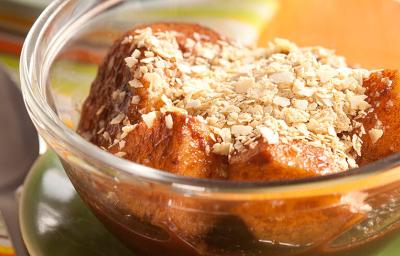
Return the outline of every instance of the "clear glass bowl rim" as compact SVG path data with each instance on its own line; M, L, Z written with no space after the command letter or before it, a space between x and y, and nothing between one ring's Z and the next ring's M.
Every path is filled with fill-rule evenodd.
M20 60L20 70L21 88L28 111L36 126L40 123L41 128L59 141L62 146L76 155L81 155L90 159L94 159L103 166L121 171L129 178L142 180L154 183L173 185L180 193L197 192L206 193L210 195L217 193L227 193L231 195L267 193L282 195L286 192L292 194L301 190L314 193L319 191L323 194L334 192L338 185L346 190L364 189L388 183L395 171L399 172L396 167L400 165L400 154L394 154L384 159L363 167L339 173L316 177L281 181L262 181L246 182L203 179L180 176L141 165L115 156L102 150L84 139L65 125L47 103L44 95L37 95L35 91L40 82L35 76L35 62L43 34L63 7L75 0L55 0L47 7L33 25L24 43ZM377 177L378 174L380 178L368 185L364 182L358 185L359 181L370 181ZM114 1L110 0L111 5L122 1L120 0ZM104 5L108 1L100 1ZM400 179L399 175L394 176Z

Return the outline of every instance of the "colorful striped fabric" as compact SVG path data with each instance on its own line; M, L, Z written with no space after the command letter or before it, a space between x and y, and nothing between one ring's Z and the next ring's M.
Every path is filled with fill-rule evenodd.
M15 80L18 80L18 61L23 42L26 35L34 21L44 7L43 1L39 1L41 5L29 3L23 0L2 0L0 6L0 61L10 72Z
M254 42L272 17L277 9L277 0L249 0L245 1L237 0L200 0L182 1L178 3L174 0L153 0L151 1L140 1L140 4L132 0L132 5L139 5L142 10L134 15L122 13L115 18L118 23L119 17L124 17L124 22L128 22L126 17L132 17L132 23L141 23L150 22L158 20L168 21L170 20L188 22L193 22L193 19L200 23L215 28L220 32L227 34L240 40L246 43ZM16 72L18 65L18 60L24 37L37 16L45 5L49 0L34 1L32 0L2 0L0 7L0 61L14 73L14 77L17 78Z
M15 253L8 235L5 224L3 221L3 219L1 213L0 214L0 256L15 256Z

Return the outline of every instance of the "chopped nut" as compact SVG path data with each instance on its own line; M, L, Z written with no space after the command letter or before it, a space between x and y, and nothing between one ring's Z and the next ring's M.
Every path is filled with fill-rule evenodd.
M104 127L99 130L98 131L96 134L102 134L104 132L105 128Z
M129 85L134 88L142 88L143 86L143 85L138 79L134 79L130 81L129 80Z
M268 77L275 83L281 84L280 83L288 84L293 82L295 78L293 73L288 71L284 71L280 72L274 73Z
M365 95L354 95L349 97L351 98L349 99L350 103L352 109L356 110L361 109L359 110L364 110L371 106L364 100L368 97Z
M135 129L135 127L138 125L136 124L132 125L127 125L122 127L122 131L125 133L128 133Z
M208 68L206 66L202 65L195 65L197 66L192 66L191 69L191 71L198 74L202 74L208 71Z
M368 131L368 133L371 139L371 141L373 144L377 142L383 135L383 131L382 129L378 129L372 128L372 129Z
M189 108L196 108L200 106L201 106L201 101L197 99L195 100L191 100L187 102L186 107Z
M164 84L164 81L159 74L155 73L146 73L143 78L147 81L149 82L149 87L156 88L154 87L160 86Z
M104 139L108 141L112 141L111 140L110 134L106 131L105 131L102 136L103 136Z
M352 141L353 147L358 156L361 156L361 152L362 142L361 138L355 134L353 134Z
M216 143L213 145L212 152L217 154L224 155L229 155L232 148L232 143L227 143L224 142L220 143Z
M330 67L327 65L323 65L318 71L318 75L322 83L326 83L327 82L333 78L334 78L337 72L331 67Z
M140 30L129 40L132 45L143 50L144 59L138 60L143 54L137 49L125 60L128 67L136 66L132 73L135 78L128 84L134 88L143 88L142 81L146 82L149 102L160 102L161 106L152 108L153 112L141 115L148 128L152 127L158 110L162 113L175 112L195 116L199 121L208 125L212 131L210 138L216 142L212 148L212 152L225 155L255 147L260 136L269 144L288 143L294 140L300 140L304 143L325 149L341 168L356 167L354 152L361 155L361 134L365 133L359 123L354 121L357 117L368 112L371 107L366 100L365 90L362 86L363 79L369 77L369 72L364 69L348 67L343 57L335 55L333 51L318 47L310 47L302 48L284 39L278 39L268 44L268 48L252 48L221 40L215 43L210 42L198 33L194 33L192 38L187 38L184 43L187 52L182 52L176 37L179 33L173 31L155 32L149 28ZM352 137L339 135L344 131L348 132L360 128L360 133ZM166 114L165 121L168 129L173 128L172 115ZM137 94L131 99L131 104L138 104L141 98ZM380 134L371 129L370 135L375 136ZM127 134L123 131L121 138ZM387 107L393 104L386 102Z
M277 105L282 107L286 107L290 105L290 100L288 98L277 96L275 96L273 100L273 103Z
M132 54L131 56L136 59L138 59L141 55L141 51L140 51L137 49L135 49Z
M289 123L305 123L309 120L310 116L310 114L303 110L301 110L294 108L285 108L283 111L285 118L286 122Z
M234 84L235 90L238 93L247 93L248 89L249 89L253 86L254 82L254 78L242 78Z
M303 110L307 110L308 106L308 101L306 100L298 99L294 99L292 102L293 106L298 109Z
M132 104L137 105L140 101L141 98L139 97L141 96L136 95L132 96L131 103Z
M279 141L279 135L276 133L271 129L267 127L260 127L258 128L264 140L265 141L269 144L277 144Z
M126 63L129 68L131 68L138 63L138 59L137 59L134 57L126 57L125 60Z
M114 155L118 157L122 158L128 154L125 152L120 151L120 152L115 153Z
M120 150L124 148L126 144L126 141L124 140L120 140L122 141L119 141L118 145Z
M96 114L97 116L101 115L101 114L104 110L105 109L105 105L104 104L97 110Z
M237 136L244 136L248 135L253 131L253 127L249 126L241 125L232 125L231 127L231 131L232 135Z
M170 114L166 116L165 115L165 120L166 126L168 129L172 129L173 127L173 120L171 115Z
M144 122L148 128L152 128L154 122L157 116L155 111L151 111L153 112L150 112L146 114L142 114L142 118Z
M118 115L113 118L110 122L111 125L113 125L121 123L121 121L125 118L125 114L123 113L119 113Z
M153 57L146 57L148 58L144 58L139 61L142 63L148 64L155 61L155 58Z
M154 57L154 52L150 51L145 51L144 54L145 57Z

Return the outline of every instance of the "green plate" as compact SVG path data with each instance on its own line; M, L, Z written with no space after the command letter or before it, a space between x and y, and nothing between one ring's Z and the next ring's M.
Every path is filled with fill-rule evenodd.
M22 234L29 252L33 256L120 256L118 255L130 256L134 255L108 232L83 203L71 184L54 152L49 151L38 159L32 168L25 182L24 188L21 199L20 216ZM400 236L396 236L389 241L381 250L373 252L369 250L363 252L359 255L368 256L395 256L400 255Z
M65 173L57 157L54 152L50 151L40 157L33 166L25 182L21 199L20 212L20 219L23 238L31 256L115 256L123 255L126 256L133 256L133 254L108 232L84 204L76 192Z

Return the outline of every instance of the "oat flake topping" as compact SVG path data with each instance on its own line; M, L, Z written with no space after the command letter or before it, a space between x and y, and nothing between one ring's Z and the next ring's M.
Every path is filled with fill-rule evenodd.
M185 50L180 49L176 38L179 32L154 32L149 28L145 28L124 39L122 44L132 44L132 48L138 48L124 60L135 78L128 83L133 89L142 88L144 83L148 84L148 100L163 103L160 108L143 111L143 120L150 128L157 112L180 112L195 116L211 128L216 138L212 151L217 154L230 155L255 147L260 139L270 144L285 143L295 140L326 149L341 168L357 167L354 158L361 153L361 136L365 131L357 119L367 114L372 108L366 101L365 90L362 85L364 79L368 77L371 72L360 68L350 68L342 57L335 55L333 51L320 47L300 47L286 40L276 39L264 48L244 46L235 42L219 41L211 44L203 36L196 33L185 41ZM173 124L171 116L167 114L165 121L168 128L172 128ZM133 96L131 104L139 104L141 100L139 96ZM371 130L370 135L375 138L382 135L378 132ZM122 121L123 116L117 116L112 120L116 123ZM353 134L352 130L361 132Z

